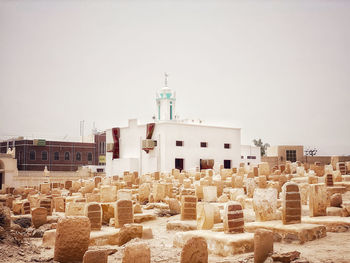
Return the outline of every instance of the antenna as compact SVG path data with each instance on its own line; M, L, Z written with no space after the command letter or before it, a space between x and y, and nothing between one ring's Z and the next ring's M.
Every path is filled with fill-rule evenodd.
M80 121L80 136L82 137L82 141L83 143L84 133L84 120Z
M168 79L169 75L166 71L164 74L165 78L165 87L168 87Z

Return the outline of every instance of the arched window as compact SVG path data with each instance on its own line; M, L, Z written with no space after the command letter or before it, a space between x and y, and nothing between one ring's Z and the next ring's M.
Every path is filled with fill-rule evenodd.
M70 153L69 152L65 152L64 159L66 160L70 160Z
M78 152L76 154L76 161L81 161L81 154L82 153Z
M41 159L45 161L48 160L48 152L46 151L42 151L41 154Z
M36 158L36 153L33 149L31 152L30 150L29 157L30 160L35 160Z
M87 156L88 160L88 161L92 161L92 154L90 151Z
M55 161L59 160L59 152L54 152L54 160L57 160Z

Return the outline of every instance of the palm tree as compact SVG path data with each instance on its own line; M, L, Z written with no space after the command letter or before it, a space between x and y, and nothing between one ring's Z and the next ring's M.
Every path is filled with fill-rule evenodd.
M260 147L261 152L261 156L265 156L267 148L270 147L270 144L266 143L264 144L260 138L258 139L254 139L253 142L255 146Z

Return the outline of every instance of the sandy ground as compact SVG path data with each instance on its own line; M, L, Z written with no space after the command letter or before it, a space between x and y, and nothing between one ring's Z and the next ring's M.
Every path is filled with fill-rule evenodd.
M280 252L289 252L295 250L301 252L301 258L306 259L312 263L325 262L350 263L350 232L344 233L327 233L327 237L306 243L302 245L290 244L274 243L274 250ZM179 215L171 217L161 217L156 220L142 223L145 226L152 227L154 239L144 240L135 239L129 242L145 242L151 247L151 262L159 263L164 262L171 263L180 262L181 249L173 247L173 236L176 232L166 230L166 223L170 220L178 219ZM53 256L54 250L41 247L41 238L32 238L27 240L19 247L14 245L0 244L0 262L8 262L12 263L19 262L53 262ZM249 253L228 257L223 257L212 255L209 256L209 262L225 263L234 262L251 262L254 253ZM118 251L109 257L109 262L121 262L125 245L120 247L116 246L93 247L89 249L112 248Z

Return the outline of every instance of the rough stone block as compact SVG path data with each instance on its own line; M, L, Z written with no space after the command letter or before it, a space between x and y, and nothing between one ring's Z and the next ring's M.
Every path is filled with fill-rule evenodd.
M55 244L54 255L54 260L60 262L67 262L82 261L85 253L88 249L89 242L90 236L90 222L87 217L83 216L84 217L64 217L59 219L57 227Z

